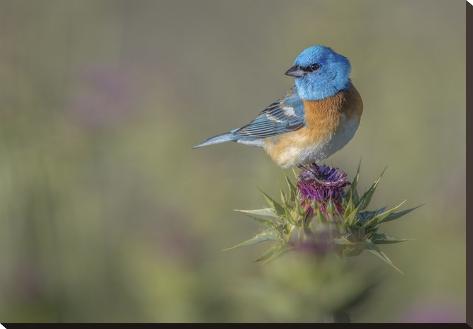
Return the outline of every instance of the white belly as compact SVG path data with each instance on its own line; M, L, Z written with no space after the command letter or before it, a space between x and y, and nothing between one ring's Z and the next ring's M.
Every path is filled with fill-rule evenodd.
M329 136L322 142L303 149L299 151L298 162L302 164L316 162L323 160L329 157L349 142L354 136L359 125L360 120L353 118L349 119L342 113L341 123L335 133Z

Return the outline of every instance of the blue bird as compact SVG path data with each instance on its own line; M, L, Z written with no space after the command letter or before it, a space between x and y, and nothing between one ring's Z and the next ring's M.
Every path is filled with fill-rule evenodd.
M284 74L295 78L295 85L285 97L277 100L264 109L253 121L241 127L208 139L194 148L231 141L263 148L279 166L286 168L324 160L340 149L352 139L359 125L363 109L363 105L361 97L350 80L351 65L348 59L325 46L317 45L305 49L297 56L292 66Z

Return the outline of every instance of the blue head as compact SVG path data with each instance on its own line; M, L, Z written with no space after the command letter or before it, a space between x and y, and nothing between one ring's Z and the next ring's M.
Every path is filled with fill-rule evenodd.
M320 45L315 45L304 50L295 58L294 65L284 74L295 77L295 83L297 91L300 97L305 100L318 100L335 95L341 90L348 89L350 82L350 72L351 68L349 60L345 57L335 52L330 48Z

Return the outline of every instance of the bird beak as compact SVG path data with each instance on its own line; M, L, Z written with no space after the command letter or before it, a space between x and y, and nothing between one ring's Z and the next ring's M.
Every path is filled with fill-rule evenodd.
M285 72L285 75L293 77L302 77L306 72L298 65L294 65Z

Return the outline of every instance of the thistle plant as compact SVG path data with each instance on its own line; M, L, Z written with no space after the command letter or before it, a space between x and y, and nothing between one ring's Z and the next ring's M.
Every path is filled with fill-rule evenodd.
M366 251L375 255L398 272L402 273L381 249L382 244L395 244L408 240L390 236L380 230L383 224L401 218L415 209L400 210L405 201L390 208L386 207L369 210L370 203L385 170L364 193L360 194L358 189L360 165L351 183L347 178L347 174L339 169L313 163L302 167L299 174L293 173L298 181L294 184L289 177L285 177L287 187L286 191L281 190L279 202L262 191L268 207L252 210L235 210L247 215L261 224L263 230L252 238L228 249L258 244L264 242L271 242L271 246L256 261L267 262L287 252L310 252L320 258L332 253L342 258L356 256Z

